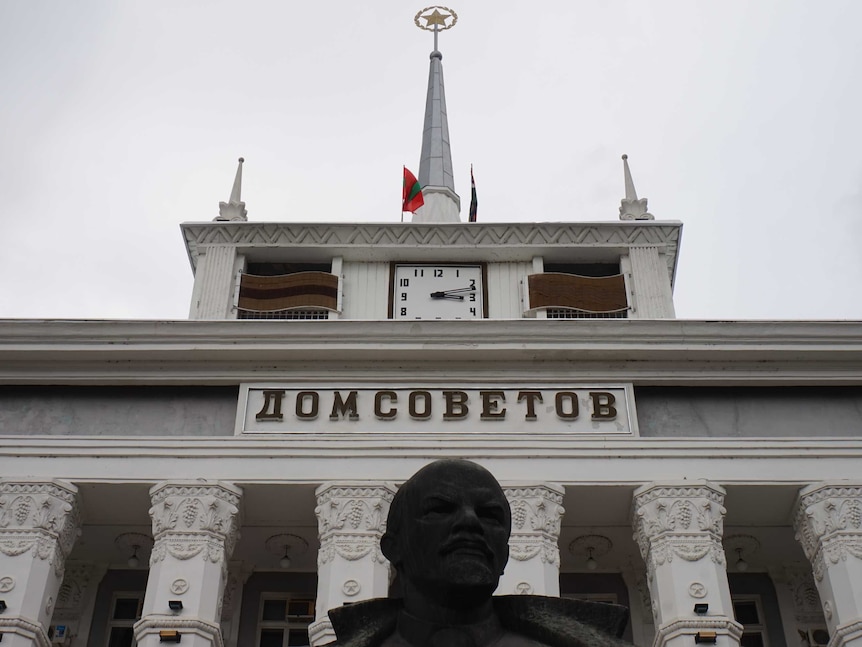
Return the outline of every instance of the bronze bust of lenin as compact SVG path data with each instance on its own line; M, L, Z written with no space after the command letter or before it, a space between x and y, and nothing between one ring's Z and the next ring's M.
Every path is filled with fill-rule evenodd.
M619 639L627 620L628 610L621 606L540 596L492 596L508 559L508 541L511 529L511 514L508 502L497 480L485 468L466 460L439 460L424 467L402 485L393 499L380 549L397 570L402 583L403 599L378 599L330 610L329 615L338 638L338 647L623 647L628 644Z

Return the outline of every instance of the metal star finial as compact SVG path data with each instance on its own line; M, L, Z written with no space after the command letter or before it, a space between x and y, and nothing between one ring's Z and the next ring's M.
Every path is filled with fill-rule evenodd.
M442 6L429 6L419 11L414 18L414 23L421 29L434 32L434 50L437 51L437 36L440 31L449 29L457 23L458 17L456 13L448 7ZM425 20L424 26L419 20Z

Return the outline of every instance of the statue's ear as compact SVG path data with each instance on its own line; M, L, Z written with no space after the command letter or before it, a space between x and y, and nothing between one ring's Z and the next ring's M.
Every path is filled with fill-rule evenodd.
M393 535L387 532L380 538L380 546L383 554L393 565L397 565L401 561L398 546L399 543Z

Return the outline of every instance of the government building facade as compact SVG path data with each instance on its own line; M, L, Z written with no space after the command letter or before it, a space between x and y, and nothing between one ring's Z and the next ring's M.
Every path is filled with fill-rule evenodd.
M436 49L431 58L419 179L425 202L406 223L249 222L241 196L242 160L229 198L214 221L181 225L195 279L188 321L0 320L0 638L4 646L151 647L168 641L203 647L319 647L336 639L326 614L333 607L397 592L398 584L378 545L390 503L400 483L430 461L446 457L470 458L488 468L501 481L512 508L511 556L497 593L578 597L621 604L631 609L626 638L638 646L862 647L862 323L845 321L696 321L675 319L673 296L682 223L653 218L636 194L627 159L623 163L619 220L547 223L462 222L452 172L441 58Z

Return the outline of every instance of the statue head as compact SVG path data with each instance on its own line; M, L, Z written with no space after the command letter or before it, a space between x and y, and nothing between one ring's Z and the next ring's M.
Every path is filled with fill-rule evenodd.
M404 584L406 602L410 591L416 591L424 598L442 606L475 607L487 602L495 589L508 559L508 543L511 527L511 511L503 490L491 473L476 463L464 460L440 460L425 466L401 486L392 502L387 522L387 531L381 539L381 550L397 570Z

